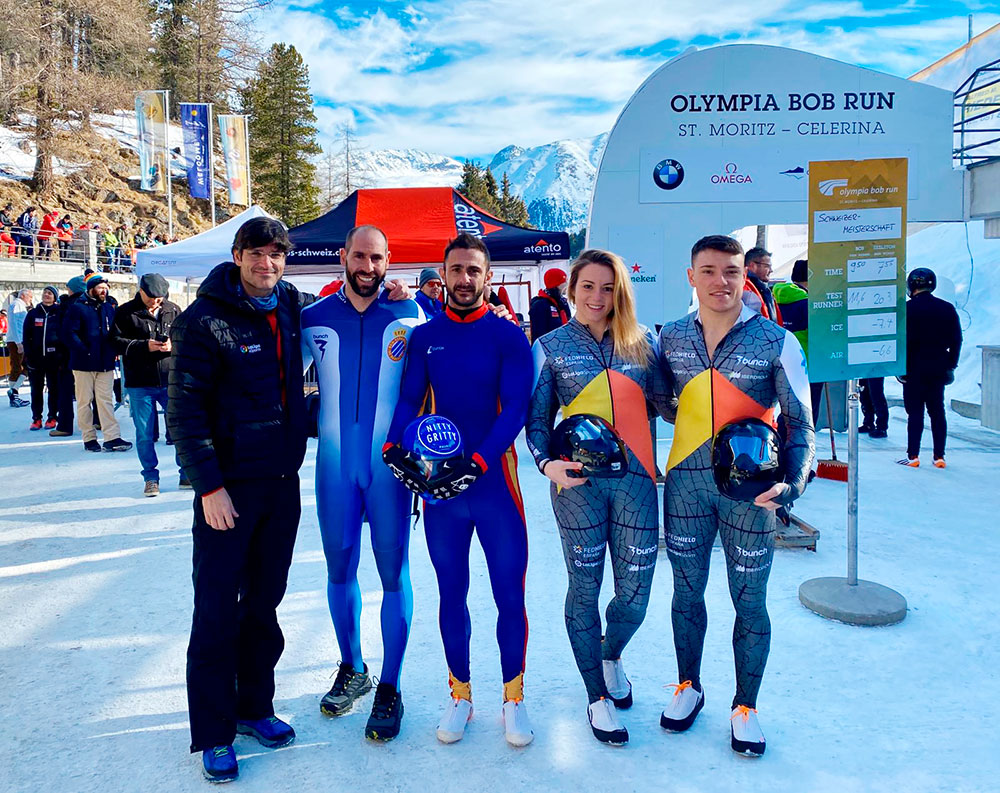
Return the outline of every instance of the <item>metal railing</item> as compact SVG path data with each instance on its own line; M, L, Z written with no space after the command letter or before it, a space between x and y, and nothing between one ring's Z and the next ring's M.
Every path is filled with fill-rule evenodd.
M50 262L85 266L89 265L106 272L130 272L134 270L133 248L125 246L107 246L95 230L77 231L68 235L23 228L16 226L0 229L0 263L6 259L18 259L32 264Z
M954 159L960 166L965 167L1000 158L1000 58L976 69L959 87L954 94L955 121L954 128L956 143L954 150Z

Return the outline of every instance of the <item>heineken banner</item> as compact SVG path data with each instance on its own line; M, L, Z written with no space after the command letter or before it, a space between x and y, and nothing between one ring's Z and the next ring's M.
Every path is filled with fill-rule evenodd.
M211 147L209 121L209 105L201 103L180 103L180 114L183 132L183 141L190 195L195 198L209 199L211 186Z
M226 169L229 203L250 206L249 165L247 127L247 117L242 115L218 115L223 153Z
M144 91L137 94L135 103L139 149L141 189L145 191L162 191L166 190L167 168L167 140L165 91Z
M809 162L809 334L808 361L810 380L820 382L904 374L906 369L905 298L905 262L908 164L907 158Z

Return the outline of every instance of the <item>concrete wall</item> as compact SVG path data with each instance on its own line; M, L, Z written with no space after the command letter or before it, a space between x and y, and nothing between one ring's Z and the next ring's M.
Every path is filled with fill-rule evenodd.
M40 298L42 289L49 284L59 287L61 293L67 292L66 282L75 276L82 275L84 269L82 265L39 261L33 262L26 260L2 258L0 262L0 301L5 300L10 293L28 287L33 290L36 303ZM131 273L102 273L109 282L111 294L121 303L130 299L135 295L138 285L137 275ZM184 282L170 280L170 300L185 308L195 296L196 288L193 284L190 289L186 290Z

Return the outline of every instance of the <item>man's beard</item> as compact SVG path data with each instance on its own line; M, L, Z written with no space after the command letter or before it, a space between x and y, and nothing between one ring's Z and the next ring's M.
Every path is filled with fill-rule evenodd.
M366 298L375 295L383 282L385 278L385 274L379 277L368 286L362 286L357 279L357 274L346 270L345 276L353 291L360 297Z
M450 300L460 307L467 308L475 305L485 293L485 283L479 290L474 293L470 299L464 300L455 292L450 291L448 293Z

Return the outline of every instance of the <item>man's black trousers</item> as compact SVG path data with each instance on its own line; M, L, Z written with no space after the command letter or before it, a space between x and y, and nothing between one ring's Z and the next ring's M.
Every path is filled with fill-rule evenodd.
M942 377L935 378L908 376L903 386L904 407L907 414L907 429L908 433L907 456L913 458L918 456L924 424L924 409L930 418L934 459L944 458L947 429L944 401L945 384Z
M860 380L860 400L864 424L869 427L873 427L878 430L887 430L889 417L889 410L884 391L884 377L877 378L866 378Z
M58 386L57 429L72 435L74 428L75 411L74 406L75 384L73 373L68 364L64 362L59 368L57 374ZM95 410L93 415L97 415Z
M275 611L284 594L301 510L298 476L229 482L225 485L238 515L235 528L220 532L206 524L200 496L195 496L193 538L194 617L187 657L187 687L193 752L233 743L237 719L260 719L273 715L274 669L285 645Z

